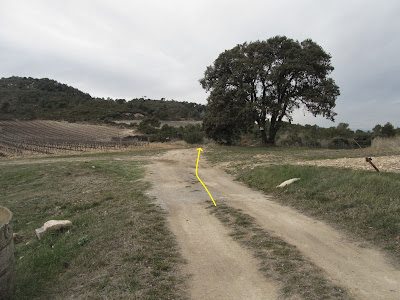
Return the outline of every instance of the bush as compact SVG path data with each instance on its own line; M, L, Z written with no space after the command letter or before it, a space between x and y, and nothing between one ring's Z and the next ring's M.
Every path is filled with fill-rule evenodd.
M202 128L199 124L193 125L189 124L191 125L188 125L183 128L183 132L182 139L186 142L190 144L202 143L203 142L203 138L205 134Z
M342 137L334 137L336 138L332 138L329 143L328 146L329 149L349 149L353 148L353 143L347 139Z
M297 135L289 135L287 138L280 142L282 144L280 145L291 146L301 146L303 145L301 137Z
M150 116L151 117L147 117L142 120L139 125L138 128L141 133L148 134L156 134L158 130L157 131L157 127L159 127L161 123L160 122L157 118Z
M194 144L201 143L203 142L204 132L199 131L195 131L193 132L192 132L184 134L183 139L185 141L190 144Z

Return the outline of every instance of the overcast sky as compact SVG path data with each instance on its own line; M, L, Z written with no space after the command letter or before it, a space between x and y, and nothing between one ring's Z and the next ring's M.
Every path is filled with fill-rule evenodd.
M280 34L299 41L310 38L331 54L334 70L331 74L341 91L335 110L338 114L334 123L298 110L294 116L294 123L319 125L324 127L335 126L340 122L349 123L351 128L370 129L377 124L391 123L396 127L400 127L400 57L400 0L364 1L340 0L331 1L311 0L248 0L244 1L228 0L191 0L95 1L76 0L20 1L0 0L0 77L21 76L40 78L46 77L75 87L96 97L130 99L145 96L152 99L164 98L206 104L207 95L198 82L202 77L207 66L212 64L221 52L240 43L266 39Z

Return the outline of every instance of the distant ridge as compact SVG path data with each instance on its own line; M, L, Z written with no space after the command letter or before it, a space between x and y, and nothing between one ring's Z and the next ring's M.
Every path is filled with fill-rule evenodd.
M37 79L36 78L18 77L14 76L9 78L0 78L0 120L6 120L19 119L24 120L45 119L50 120L83 121L108 122L124 119L134 119L137 114L145 116L154 116L161 120L178 120L185 119L202 120L206 106L200 104L185 102L145 99L141 98L128 101L124 99L115 99L93 98L89 94L72 87L47 78Z

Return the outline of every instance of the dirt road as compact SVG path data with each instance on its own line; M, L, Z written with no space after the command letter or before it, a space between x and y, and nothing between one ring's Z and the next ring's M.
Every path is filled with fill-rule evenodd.
M278 295L278 286L274 283L269 281L258 271L257 262L251 255L230 237L228 232L218 220L207 211L206 207L210 205L209 198L196 178L192 164L197 161L190 160L193 151L189 151L172 151L156 160L149 167L149 179L153 184L151 195L156 196L160 205L168 211L168 218L172 231L176 236L183 255L188 261L184 271L189 277L190 293L192 299L276 299ZM196 159L196 153L192 158ZM182 159L181 154L186 156Z
M176 236L183 255L188 261L184 271L189 275L190 292L193 299L276 299L279 294L279 284L265 279L258 271L257 262L246 249L242 248L229 236L227 231L215 217L210 214L205 208L213 203L195 176L195 166L198 152L194 149L172 150L154 159L152 164L148 166L148 179L154 184L151 193L167 211L171 229ZM358 299L399 299L400 291L400 270L392 266L379 251L364 246L362 247L348 240L345 235L335 230L324 223L305 216L292 209L280 205L261 193L250 189L238 182L221 170L210 166L202 156L199 165L199 175L210 191L218 205L223 203L242 210L256 219L260 226L295 246L308 258L325 271L327 278L348 289L351 295Z

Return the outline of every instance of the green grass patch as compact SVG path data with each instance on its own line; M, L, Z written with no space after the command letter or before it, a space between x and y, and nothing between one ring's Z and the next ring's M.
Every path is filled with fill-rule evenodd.
M210 212L218 217L231 231L231 236L243 245L250 249L259 262L260 270L268 279L273 278L281 284L281 293L282 299L296 299L300 296L301 299L352 299L345 289L325 279L323 271L308 260L303 257L297 248L289 244L259 227L251 216L244 214L241 210L235 209L224 204L221 204L216 207L210 205Z
M328 221L351 233L361 237L378 245L400 258L399 238L400 234L400 174L390 173L379 173L367 171L322 167L306 166L276 165L274 166L249 168L237 171L238 179L255 188L262 190L266 193L275 195L281 201L314 216ZM296 177L302 178L301 180L281 189L275 187L284 181Z
M102 156L95 153L88 162L66 161L43 163L37 161L33 164L3 165L0 177L0 193L1 203L12 211L15 237L15 299L107 299L185 299L183 276L179 275L178 268L184 262L180 255L174 238L168 229L163 211L144 194L149 185L141 180L144 175L144 162L127 160L112 160L112 155ZM51 219L70 219L74 225L69 230L50 233L38 240L33 231ZM114 154L121 159L121 154Z

